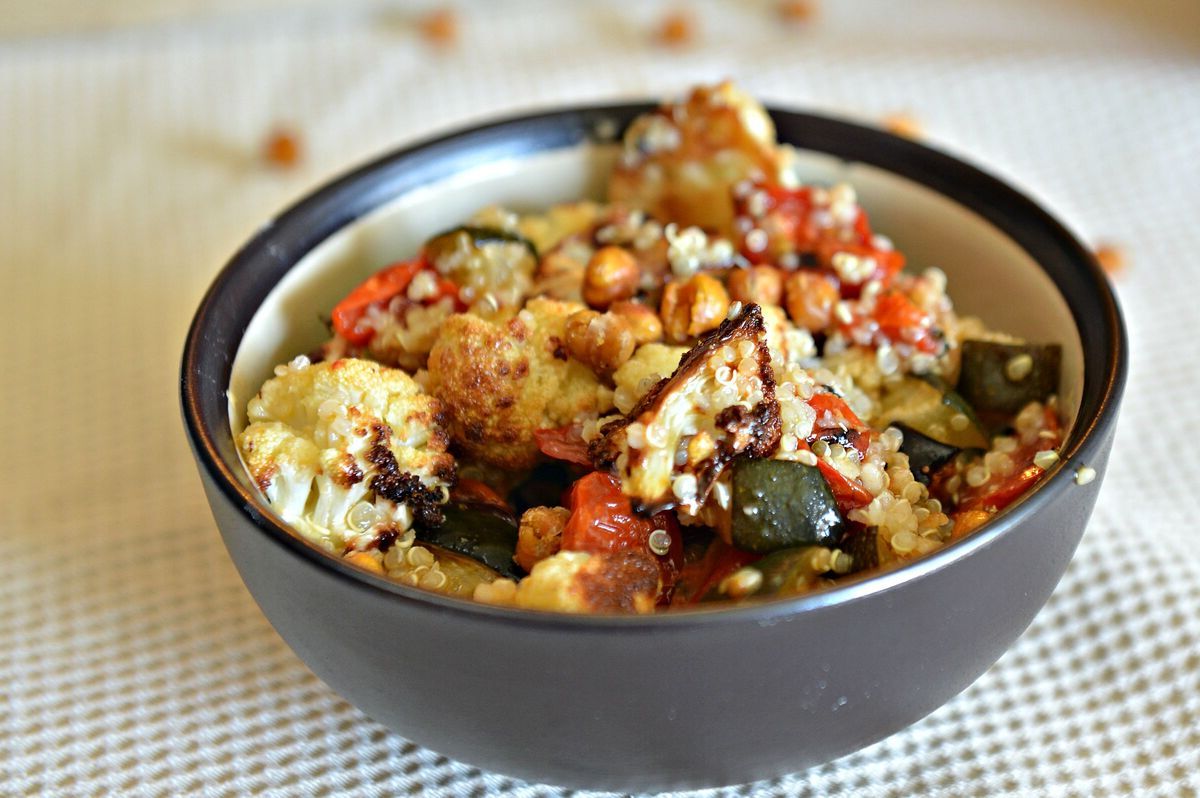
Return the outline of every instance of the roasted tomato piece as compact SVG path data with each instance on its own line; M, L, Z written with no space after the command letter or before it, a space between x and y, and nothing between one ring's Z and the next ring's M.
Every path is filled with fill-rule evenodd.
M619 481L609 473L593 472L577 481L570 492L569 507L571 513L562 532L561 550L596 552L612 552L632 549L651 553L659 564L665 596L673 587L682 564L682 536L674 516L669 512L661 512L649 519L634 512L630 499L622 493ZM650 536L657 530L665 531L669 537L665 549L655 546Z

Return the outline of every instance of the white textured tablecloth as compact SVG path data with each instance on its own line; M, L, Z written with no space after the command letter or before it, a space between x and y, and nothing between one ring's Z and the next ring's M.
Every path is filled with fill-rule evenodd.
M1195 795L1200 788L1200 469L1196 306L1200 288L1200 6L1194 3L1037 2L928 2L885 17L893 4L826 0L811 23L779 25L769 3L694 3L700 38L679 51L655 47L646 34L668 5L460 3L461 40L442 52L417 39L406 7L365 4L123 2L83 5L62 1L0 6L0 320L8 353L0 373L0 793L7 795L480 794L558 795L556 788L521 783L447 760L377 726L319 682L273 632L241 584L211 521L178 418L175 375L186 325L206 285L229 254L269 215L319 181L384 148L491 114L568 101L675 94L693 82L731 76L768 100L870 120L904 110L923 122L928 140L1004 175L1048 204L1086 239L1121 243L1131 262L1117 282L1133 343L1132 373L1107 482L1077 557L1046 608L1008 654L969 690L915 726L856 754L787 778L723 791L731 795ZM270 170L256 159L265 131L283 122L302 135L306 160L293 171Z

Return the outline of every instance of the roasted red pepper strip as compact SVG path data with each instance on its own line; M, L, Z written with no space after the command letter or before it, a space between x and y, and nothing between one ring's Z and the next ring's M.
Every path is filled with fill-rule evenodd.
M355 288L336 305L332 313L332 321L335 332L357 347L366 345L374 335L374 330L361 327L358 323L371 305L385 302L406 290L414 277L425 265L424 259L420 257L391 265L373 274Z
M844 515L855 509L868 505L873 500L873 496L859 483L847 477L825 460L818 458L817 466L829 485L839 509Z
M406 291L415 276L429 265L422 254L413 259L396 263L377 272L356 287L336 305L331 315L334 331L354 346L364 346L370 343L376 331L360 323L368 308L374 305L381 306ZM422 301L430 304L448 296L455 298L457 311L466 310L465 305L458 301L458 285L431 271L435 275L436 286L432 295Z
M816 393L808 400L808 404L816 411L817 415L813 433L808 440L809 443L819 438L827 438L832 435L844 440L850 448L857 452L860 458L865 456L871 440L871 428L862 422L843 399L832 393ZM827 411L833 424L825 424ZM845 435L846 430L854 434Z
M1061 435L1059 419L1052 408L1046 407L1044 411L1043 430L1053 433L1053 437L1040 437L1028 444L1023 445L1009 455L1016 463L1019 469L997 482L989 481L977 487L967 487L961 492L956 510L959 512L984 509L997 511L1006 507L1026 492L1040 477L1045 471L1032 462L1038 450L1057 448Z
M1045 472L1040 467L1030 464L1010 475L997 484L986 486L986 492L963 498L957 508L959 512L978 509L1002 510L1025 492Z
M579 465L587 466L591 465L586 442L583 440L580 426L572 424L564 427L535 430L534 435L539 450L548 457Z

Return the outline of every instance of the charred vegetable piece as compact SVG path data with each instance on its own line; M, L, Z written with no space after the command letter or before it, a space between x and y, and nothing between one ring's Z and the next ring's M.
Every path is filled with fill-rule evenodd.
M519 579L522 573L513 561L518 533L518 526L515 519L508 513L492 507L453 501L443 507L444 523L437 527L417 527L417 539L471 558L509 578Z
M473 245L478 248L490 243L519 243L526 247L535 260L539 257L536 246L528 239L516 233L489 227L467 225L453 228L433 236L426 244L427 250L433 256L448 247L453 247L453 238L465 234Z
M933 474L953 458L961 449L938 441L903 423L897 423L893 425L903 433L903 441L899 450L908 456L910 468L915 478L924 485L929 486Z
M736 548L758 553L769 553L782 549L805 545L834 546L840 541L844 528L844 522L832 491L818 468L791 461L758 459L737 461L733 467L731 541Z
M974 340L967 340L962 343L962 361L958 390L972 405L981 411L1009 414L1018 412L1031 401L1042 401L1058 390L1061 366L1061 346L1057 344L1011 344Z
M639 511L650 513L678 506L695 509L703 504L711 487L736 457L767 457L778 445L781 433L780 415L761 307L753 303L706 335L682 357L674 374L656 384L624 417L605 424L601 436L591 443L590 454L597 469L615 472L623 490Z
M753 595L782 597L801 594L821 585L822 581L829 573L830 551L822 546L806 546L777 551L748 566L762 573L762 584Z
M873 527L868 527L857 524L853 524L843 537L840 543L840 548L852 558L851 572L856 573L860 571L876 568L880 562L877 528Z
M958 394L921 378L907 377L888 390L881 400L879 411L872 420L874 425L880 428L901 423L936 441L959 448L987 448L988 439L971 406Z

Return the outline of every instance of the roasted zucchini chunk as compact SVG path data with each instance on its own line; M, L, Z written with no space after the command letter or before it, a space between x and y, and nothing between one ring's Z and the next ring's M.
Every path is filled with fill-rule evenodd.
M938 441L905 424L895 422L893 426L901 432L904 437L899 450L908 456L910 468L915 479L927 486L930 484L933 474L957 455L961 449Z
M1016 344L977 340L967 340L962 343L961 368L957 391L977 409L983 412L1009 414L1018 412L1031 401L1043 401L1058 390L1061 366L1061 346L1057 344Z
M464 502L452 501L442 508L444 522L437 527L420 525L416 529L416 539L468 557L509 578L520 578L521 572L513 562L518 534L518 525L512 515L497 508Z
M437 272L459 286L459 299L474 313L486 317L512 315L531 292L533 275L538 264L538 251L529 240L516 233L489 227L462 226L434 236L425 245L426 256Z
M791 461L758 459L735 461L732 475L732 507L731 534L733 545L742 550L765 554L781 549L806 545L835 546L840 541L844 524L831 489L817 467Z
M873 569L879 566L881 560L879 548L880 542L877 528L865 526L857 523L851 523L843 536L840 545L840 549L851 557L850 572L854 573Z
M960 395L930 380L916 377L906 377L894 385L889 386L880 401L878 409L872 420L872 426L881 428L901 423L936 441L960 448L988 448L988 438L972 408Z
M762 314L759 306L751 304L701 339L682 359L673 374L657 383L625 417L607 423L589 447L596 469L614 472L637 509L651 513L678 506L690 512L697 512L726 466L737 456L768 457L777 449L781 432L780 414Z
M840 555L827 548L819 546L806 546L779 550L746 567L762 573L762 582L753 595L764 597L785 597L803 594L828 583L828 579L834 576L835 559Z

